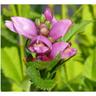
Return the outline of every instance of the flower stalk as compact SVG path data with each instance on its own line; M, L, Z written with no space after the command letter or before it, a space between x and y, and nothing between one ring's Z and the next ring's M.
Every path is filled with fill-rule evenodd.
M23 78L25 75L24 71L25 73L24 60L24 56L25 58L24 53L24 43L23 36L21 35L19 35L19 44L20 50L21 62L21 66L22 74ZM21 10L22 12L21 8L22 9L21 5L17 5L18 13L19 16L22 16L21 12L22 14Z

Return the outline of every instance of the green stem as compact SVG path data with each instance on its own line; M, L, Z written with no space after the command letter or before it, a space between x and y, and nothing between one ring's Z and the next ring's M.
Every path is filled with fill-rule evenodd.
M47 6L51 9L52 13L54 11L53 8L54 10L54 5L50 4Z
M23 38L20 34L19 36L19 40L20 52L21 60L21 64L22 74L24 78L24 72L25 68L23 59L24 57L24 47L23 42Z
M21 60L21 64L22 74L24 78L25 69L24 60L23 62L24 54L24 47L23 40L23 36L19 35L19 40L20 50ZM22 16L22 13L21 15L22 11L22 6L21 5L17 5L18 13L19 16Z
M64 19L68 17L68 9L66 5L61 5L61 19ZM63 38L59 39L62 41L65 39Z
M69 89L69 90L73 92L74 90L67 82L66 85Z
M13 4L9 6L13 15L13 16L17 16L17 11L16 13L15 4L14 6Z
M18 4L17 6L18 10L18 15L21 16L22 16L22 5Z
M19 35L19 45L20 45L21 69L22 70L22 79L24 77L24 63L23 63L23 58L24 58L24 47L23 47L23 37ZM18 16L19 15L20 16L21 15L21 10L20 10L21 8L20 8L20 5L19 4L17 8L18 8L18 13L16 11L15 5L10 5L10 9L11 9L13 16ZM18 14L19 13L19 14Z
M68 10L66 5L61 5L61 13L62 11L61 16L63 20L65 18L68 17Z

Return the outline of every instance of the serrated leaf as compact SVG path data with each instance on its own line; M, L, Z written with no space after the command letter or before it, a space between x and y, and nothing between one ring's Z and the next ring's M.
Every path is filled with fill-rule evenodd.
M44 90L51 90L52 89L54 85L54 81L50 79L43 79L40 75L40 74L39 70L37 70L34 63L30 62L26 64L30 64L29 65L27 69L27 73L33 83L36 87L41 89Z

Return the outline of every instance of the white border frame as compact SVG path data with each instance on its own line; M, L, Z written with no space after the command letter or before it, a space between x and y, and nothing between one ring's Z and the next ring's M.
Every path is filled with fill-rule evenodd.
M2 92L0 96L96 96L96 92Z
M96 92L0 92L0 96L96 96ZM0 0L0 4L96 4L96 0L38 0L38 3L37 0L2 0L1 2Z
M96 4L96 0L1 0L0 3L1 4Z

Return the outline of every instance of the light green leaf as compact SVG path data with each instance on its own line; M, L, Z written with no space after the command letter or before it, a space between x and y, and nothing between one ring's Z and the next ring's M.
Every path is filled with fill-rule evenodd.
M82 22L77 24L73 24L73 25L69 31L70 32L66 32L68 33L62 38L64 41L68 41L77 33L78 33L82 31L82 29L84 29L86 25L90 23L92 21L82 21Z
M75 79L79 76L82 75L83 68L83 64L78 61L77 61L73 58L71 59L67 62L66 63L65 65L66 73L67 80L70 81Z
M90 79L91 80L92 80L96 81L96 48L92 50L94 51L91 53L91 56L90 54L85 62L84 69L84 76Z
M81 5L83 6L82 15L82 20L93 20L92 11L91 9L90 11L90 6L88 5ZM93 31L93 22L92 22L86 26L84 30L84 31L86 35L89 39L88 42L91 44L93 44L94 40L93 42L93 35L92 37Z
M19 4L18 6L17 4L18 14L20 16L21 16L33 19L40 16L38 13L33 10L32 11L30 5L23 5Z
M19 83L22 79L22 70L20 61L17 47L11 47L7 48L9 47L6 47L2 48L1 52L2 56L1 58L2 60L1 64L2 62L2 70L6 77L10 78L11 79L17 83Z

